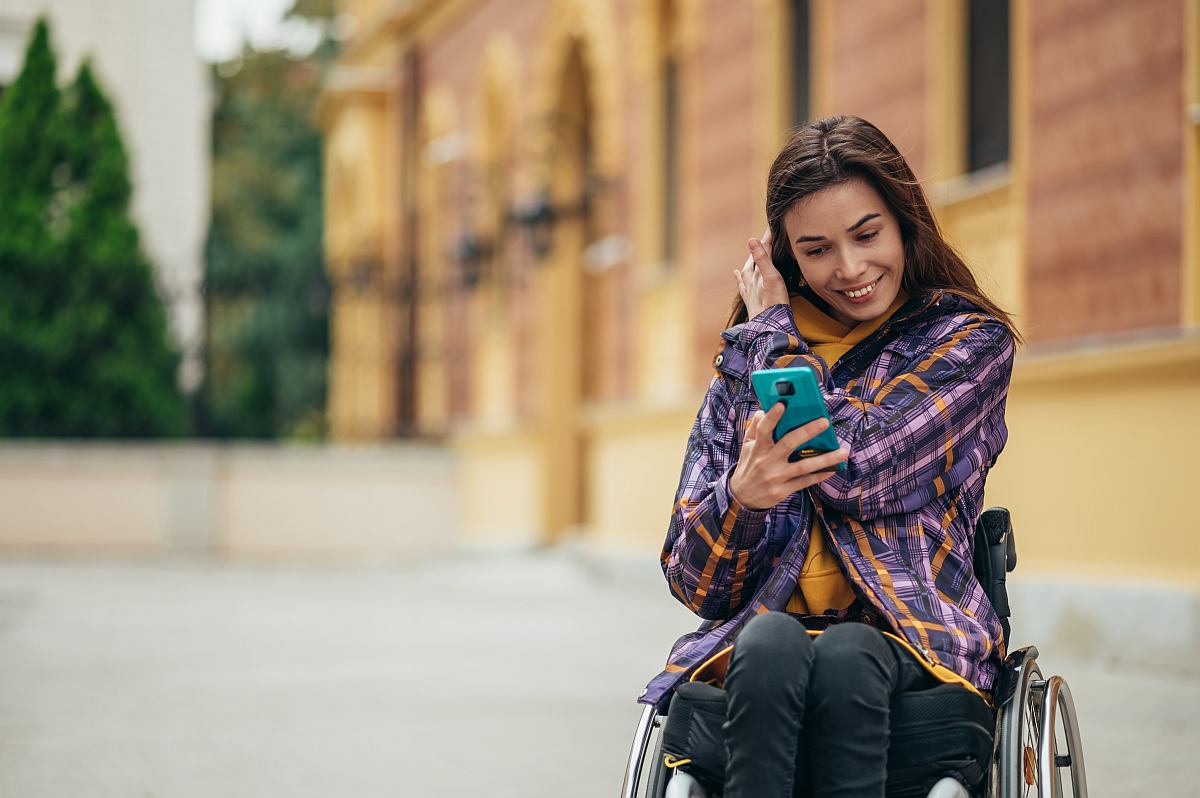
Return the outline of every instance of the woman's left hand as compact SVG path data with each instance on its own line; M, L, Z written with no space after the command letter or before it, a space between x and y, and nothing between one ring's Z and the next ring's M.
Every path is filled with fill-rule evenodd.
M770 254L771 234L769 228L763 235L762 240L752 238L747 242L750 254L742 268L734 272L740 294L746 306L749 319L753 319L768 307L777 304L787 304L789 300L788 290L782 277L774 266Z

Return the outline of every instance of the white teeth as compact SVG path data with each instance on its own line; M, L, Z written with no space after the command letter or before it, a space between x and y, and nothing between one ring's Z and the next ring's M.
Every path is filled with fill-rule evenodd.
M854 291L844 292L849 298L859 298L868 294L873 291L879 280L861 289Z

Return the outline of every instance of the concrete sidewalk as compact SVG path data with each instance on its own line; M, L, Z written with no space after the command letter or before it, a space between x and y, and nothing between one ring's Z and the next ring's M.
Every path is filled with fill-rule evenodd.
M638 711L633 699L658 668L673 637L694 627L694 618L670 597L653 562L617 565L557 551L463 556L378 568L257 568L191 564L87 564L0 561L0 798L288 798L402 796L615 796ZM1128 666L1109 659L1085 661L1039 640L1045 669L1068 677L1079 708L1092 796L1194 795L1200 780L1200 681L1193 672Z

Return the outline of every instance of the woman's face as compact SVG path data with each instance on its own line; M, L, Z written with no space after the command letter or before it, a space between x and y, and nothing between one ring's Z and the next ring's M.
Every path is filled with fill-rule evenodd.
M805 282L828 305L833 316L848 326L879 317L891 306L901 287L904 270L904 249L898 222L877 190L866 179L855 177L845 182L822 189L797 202L784 215L784 228Z

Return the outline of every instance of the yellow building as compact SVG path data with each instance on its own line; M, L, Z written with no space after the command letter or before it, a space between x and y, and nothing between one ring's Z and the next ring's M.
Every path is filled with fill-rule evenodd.
M875 122L898 144L932 194L946 232L1000 303L1014 312L1029 342L1015 368L1008 412L1010 443L989 481L988 502L1013 509L1025 573L1049 572L1200 588L1200 530L1191 501L1193 460L1200 447L1200 226L1197 222L1200 17L1196 0L889 0L408 0L345 0L355 30L327 84L320 113L326 136L328 262L335 287L330 412L333 434L344 441L416 435L444 439L459 453L465 534L481 542L585 540L594 547L656 552L665 532L688 431L711 372L711 358L736 291L730 272L743 261L746 237L762 232L766 169L792 124L831 113L857 114Z

